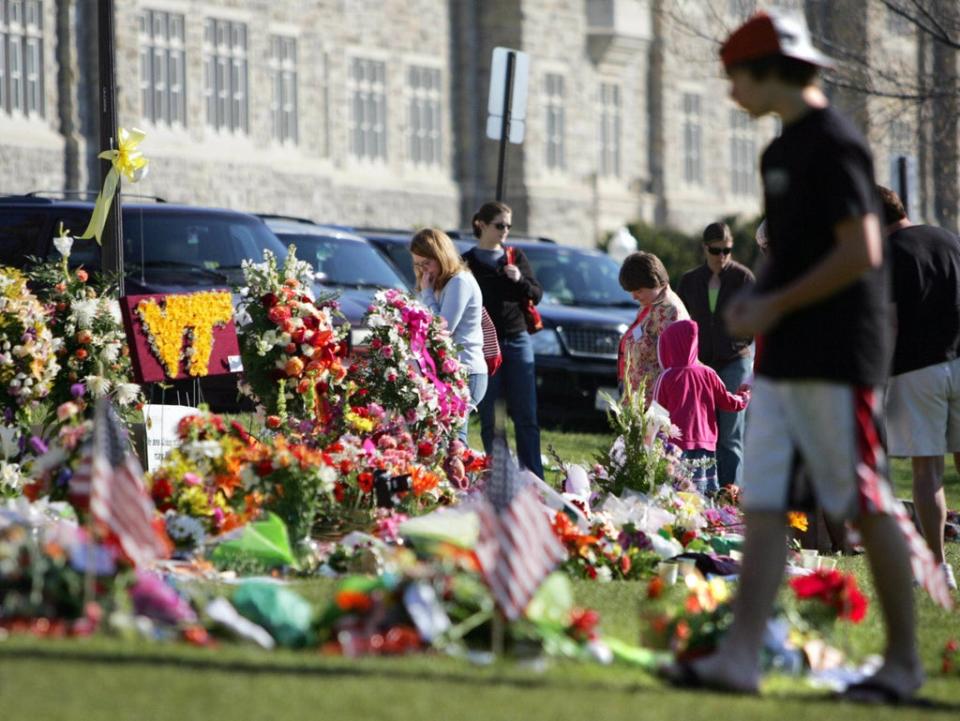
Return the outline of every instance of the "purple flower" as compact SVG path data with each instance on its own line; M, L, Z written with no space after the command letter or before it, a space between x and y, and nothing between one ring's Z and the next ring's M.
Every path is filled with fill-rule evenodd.
M79 398L83 396L86 390L84 384L79 382L71 385L70 389L70 393L73 398Z
M636 548L640 550L645 550L651 548L651 542L646 533L640 530L631 530L625 527L618 536L617 543L625 550L632 548Z
M48 445L38 436L32 436L29 440L29 444L34 453L38 455L42 455L48 451Z
M137 581L130 589L130 596L137 614L146 616L160 622L174 625L183 622L191 623L196 621L196 615L188 603L178 595L175 589L165 583L161 577L154 573L141 571L137 573Z

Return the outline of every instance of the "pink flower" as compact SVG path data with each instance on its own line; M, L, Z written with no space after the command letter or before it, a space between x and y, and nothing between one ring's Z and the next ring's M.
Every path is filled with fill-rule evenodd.
M447 358L442 365L442 369L444 373L451 374L455 373L459 368L459 364L457 360L452 358Z
M385 346L381 349L381 353L383 357L388 359L392 358L393 354L393 348L390 346Z
M196 474L191 472L186 472L183 477L183 482L189 486L193 486L200 485L202 481L201 477Z

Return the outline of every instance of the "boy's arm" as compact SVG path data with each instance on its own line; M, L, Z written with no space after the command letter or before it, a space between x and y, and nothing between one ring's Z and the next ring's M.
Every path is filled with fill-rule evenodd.
M762 294L749 293L734 300L727 309L726 318L729 331L735 335L751 335L765 332L775 325L784 315L817 302L834 294L855 281L867 271L880 267L883 260L883 243L878 217L873 213L845 219L834 225L835 248L807 273L788 285L772 293Z

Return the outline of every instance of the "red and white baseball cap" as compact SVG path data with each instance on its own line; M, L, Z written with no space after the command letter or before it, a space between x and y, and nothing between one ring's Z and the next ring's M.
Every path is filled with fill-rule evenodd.
M721 48L720 55L726 69L748 61L780 55L825 68L834 68L835 62L813 46L806 24L801 16L761 11L755 14L731 34Z

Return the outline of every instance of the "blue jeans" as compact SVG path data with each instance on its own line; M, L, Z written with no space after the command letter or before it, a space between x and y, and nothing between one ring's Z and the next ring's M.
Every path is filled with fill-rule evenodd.
M721 487L732 485L742 486L743 476L743 441L746 415L744 411L734 413L717 411L718 437L716 454L718 479ZM753 364L752 353L750 356L739 358L718 369L718 373L728 391L735 392L751 373Z
M498 373L490 377L486 394L480 404L481 436L486 454L491 453L493 444L496 400L502 395L507 399L508 411L515 425L516 451L520 465L543 479L543 471L540 449L540 431L537 418L536 399L536 382L532 341L528 333L524 332L514 336L501 338L500 343L503 363Z
M489 375L485 374L470 373L468 377L468 384L471 401L471 408L477 408L487 392ZM466 445L467 443L470 412L468 413L459 432L459 439Z

